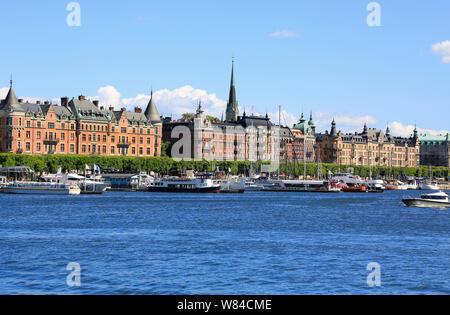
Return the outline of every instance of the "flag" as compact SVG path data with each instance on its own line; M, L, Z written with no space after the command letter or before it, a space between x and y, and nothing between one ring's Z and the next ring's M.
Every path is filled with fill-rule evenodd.
M93 168L95 172L100 172L101 170L99 166L95 164L94 163L94 168Z
M91 169L89 165L86 164L85 166L85 170L90 170Z

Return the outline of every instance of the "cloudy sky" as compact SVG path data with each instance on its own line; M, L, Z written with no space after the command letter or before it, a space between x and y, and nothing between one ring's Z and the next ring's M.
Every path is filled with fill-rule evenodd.
M385 128L388 123L394 134L405 136L411 134L416 122L422 133L446 133L450 128L448 120L450 100L450 21L448 17L450 2L446 0L412 3L406 0L378 1L381 10L379 27L368 26L368 1L357 0L279 1L215 1L207 0L177 1L77 1L81 9L80 26L69 26L67 6L70 1L56 0L29 1L19 0L1 3L3 13L0 23L3 47L0 51L0 98L6 94L12 72L16 93L25 99L58 101L61 96L73 97L81 94L98 99L105 105L131 108L147 104L152 86L160 114L177 116L185 112L192 112L200 99L209 114L219 117L225 109L230 80L231 56L236 56L236 83L241 110L269 115L278 121L278 105L282 105L282 124L291 125L298 121L302 110L308 118L311 110L320 132L328 129L332 119L336 119L339 129L346 131L361 130L364 123L372 127Z

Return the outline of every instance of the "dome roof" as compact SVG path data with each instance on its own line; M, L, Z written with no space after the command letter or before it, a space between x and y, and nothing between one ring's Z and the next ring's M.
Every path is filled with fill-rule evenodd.
M294 129L297 130L301 131L304 133L302 134L307 134L311 129L311 125L305 121L307 120L304 119L304 115L302 114L300 121L297 125L294 126Z

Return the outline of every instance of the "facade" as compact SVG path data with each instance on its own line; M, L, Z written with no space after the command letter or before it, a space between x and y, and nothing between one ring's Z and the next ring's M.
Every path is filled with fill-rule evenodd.
M280 139L281 139L281 144L280 159L283 161L288 161L313 163L317 161L315 150L316 140L315 132L316 128L313 119L311 112L310 120L306 123L303 113L298 124L294 125L293 128L282 127ZM305 142L306 144L306 152L305 149Z
M385 132L370 128L365 125L362 133L348 134L342 134L342 132L337 132L336 124L333 120L330 132L317 135L317 154L321 154L321 158L324 163L332 163L344 165L359 166L374 166L397 167L418 167L420 164L420 146L417 129L414 130L414 135L409 138L401 138L391 136L389 126Z
M270 121L268 115L264 116L257 116L253 115L249 116L244 112L242 116L239 115L234 75L234 61L233 64L230 91L226 112L226 120L211 120L204 112L200 102L193 118L175 121L170 118L165 118L163 122L163 142L169 142L174 145L181 140L178 136L173 137L173 132L182 128L188 132L189 140L188 138L189 145L185 145L181 151L176 153L176 157L191 158L200 160L257 161L269 161L274 154L275 138L277 135L277 131ZM184 152L184 150L189 150L189 152Z
M431 136L423 135L419 137L421 148L420 157L421 165L442 166L446 167L450 167L450 134L445 135Z
M0 104L0 152L7 153L30 154L73 154L111 156L139 156L146 157L161 156L161 146L162 122L152 97L144 114L140 108L135 108L135 112L129 112L124 109L116 111L111 107L107 109L99 106L99 102L88 100L83 96L71 99L65 97L61 98L61 105L56 105L44 102L29 103L17 98L12 87L12 81L8 95Z

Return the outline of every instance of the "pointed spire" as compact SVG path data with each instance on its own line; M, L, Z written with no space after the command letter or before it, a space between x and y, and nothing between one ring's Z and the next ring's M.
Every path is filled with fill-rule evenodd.
M227 105L226 116L227 121L237 121L239 114L238 104L236 94L235 80L234 73L234 65L235 61L234 56L232 60L232 65L231 82L230 87L229 100Z
M19 104L18 100L13 89L13 85L12 74L11 75L10 84L10 88L8 93L4 101L4 104L9 105L15 105Z
M331 132L330 130L330 135L334 137L337 137L337 132L335 119L333 117Z
M386 136L389 136L387 137L391 136L391 133L389 125L387 125L386 132Z
M151 97L147 107L144 113L148 120L153 124L161 124L161 117L154 102L153 95L153 89L151 89Z

